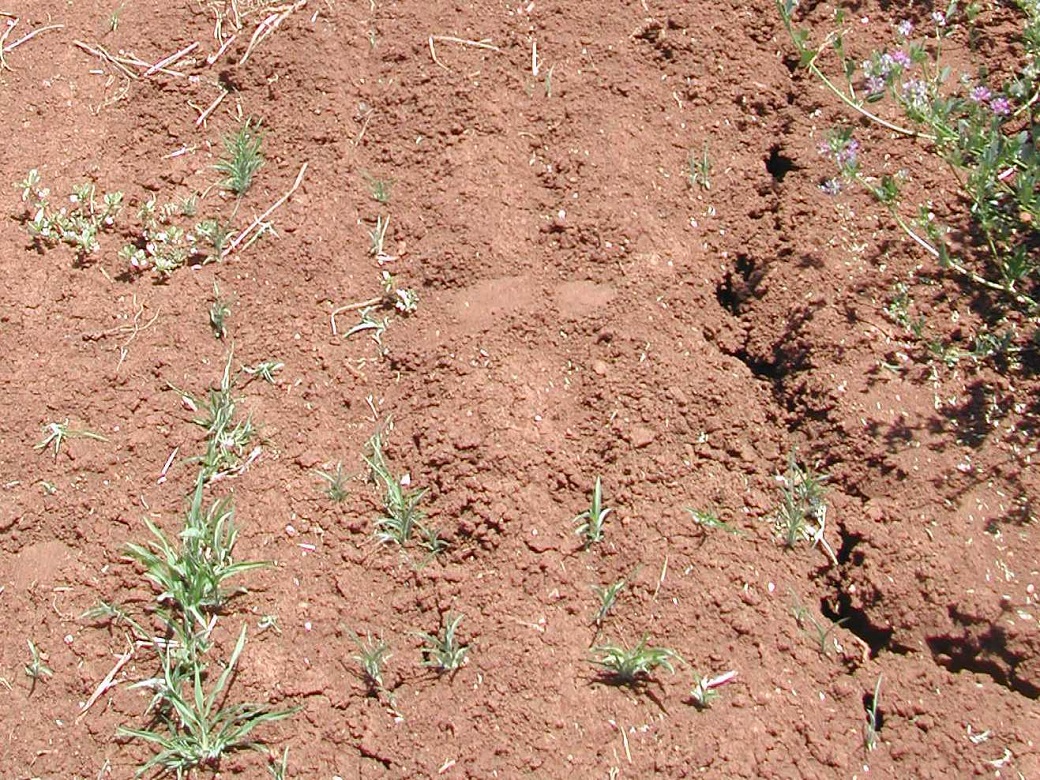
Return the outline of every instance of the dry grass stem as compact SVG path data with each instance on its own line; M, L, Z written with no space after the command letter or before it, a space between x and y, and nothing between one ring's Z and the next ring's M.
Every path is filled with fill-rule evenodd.
M159 71L171 73L173 71L165 71L167 67L178 61L199 47L199 42L194 42L183 49L161 60L150 67L141 75L145 78Z
M308 0L298 0L292 4L272 9L272 13L259 23L244 54L237 64L243 65L251 55L253 50L257 46L280 26L283 21L294 12L306 6Z
M200 115L195 122L195 126L199 127L203 125L207 119L216 109L227 96L230 93L225 89L209 106L200 113Z
M436 54L434 43L435 41L440 42L451 43L500 52L499 48L491 43L487 38L479 41L458 38L453 36L430 35L428 41L429 49L433 60L437 65L445 70L451 70L440 62Z
M267 217L288 200L301 185L309 163L304 163L299 172L292 187L262 214L254 220L252 224L239 234L235 239L231 241L221 254L221 259L225 258L229 255L258 227L263 224Z

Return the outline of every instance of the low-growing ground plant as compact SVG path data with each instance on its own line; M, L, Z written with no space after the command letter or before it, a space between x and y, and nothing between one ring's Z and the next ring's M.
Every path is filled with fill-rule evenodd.
M652 646L648 644L648 636L644 635L638 644L631 648L612 644L597 645L592 648L593 657L590 662L602 669L602 676L610 683L620 685L635 685L649 680L655 670L662 668L674 673L673 661L681 661L679 654L671 648L660 646Z
M255 175L264 164L264 157L262 153L262 137L259 131L259 123L247 118L238 130L224 137L223 142L225 149L224 156L217 162L216 169L223 175L222 186L236 195L240 197L246 193L252 184Z
M730 671L714 677L697 676L691 694L690 700L698 710L709 709L720 694L717 689L732 681L737 675L737 671Z
M372 198L377 202L385 206L389 204L391 197L391 192L393 185L393 180L387 179L381 179L366 175L365 180Z
M794 549L801 541L807 541L813 546L820 546L834 565L838 565L835 553L825 538L827 507L823 485L827 477L799 464L793 450L789 456L786 474L778 476L782 495L780 506L775 515L774 524L778 537L787 549Z
M1022 345L1009 312L1018 309L1035 328L1040 318L1040 261L1035 249L1040 238L1040 197L1036 194L1040 173L1040 156L1036 149L1034 105L1040 84L1040 5L1033 0L1015 2L1021 12L1020 57L1010 73L977 61L968 72L956 72L944 62L949 40L962 24L974 31L979 6L951 4L944 10L934 9L919 33L910 18L896 24L890 45L856 58L846 48L848 38L844 12L835 13L836 28L814 43L812 33L794 20L799 0L777 0L778 12L798 55L798 63L861 118L907 139L907 162L925 150L948 174L962 197L948 212L931 202L904 204L903 190L912 173L906 168L876 176L870 172L861 145L850 126L836 129L820 144L820 152L834 162L838 176L823 183L823 190L834 195L847 186L863 187L888 213L897 226L943 268L954 272L967 285L986 320L971 350L960 353L983 357L1019 349Z
M441 674L457 670L466 662L470 647L460 643L456 634L458 626L465 616L461 614L455 615L449 614L445 616L443 627L439 635L424 633L418 635L423 639L422 658L422 665L431 668Z
M867 700L865 705L866 715L866 722L864 728L864 745L867 751L872 751L876 748L881 726L881 717L878 710L880 699L880 690L883 676L879 675L872 694Z
M383 678L383 670L391 655L389 645L381 639L374 639L368 634L364 639L354 634L353 639L359 650L358 654L353 657L359 666L363 680L368 687L370 694L375 695L385 690Z
M705 142L702 152L698 154L692 151L688 155L688 183L691 189L698 188L707 191L711 189L711 172L712 168L710 160L708 144Z
M601 478L597 476L594 486L590 507L575 517L572 522L577 524L576 534L582 538L584 549L588 548L593 544L601 542L604 537L603 528L608 515L614 510L603 506L602 497L602 485Z
M332 501L337 503L341 502L347 498L349 494L347 487L348 475L344 472L342 462L337 462L335 469L329 472L319 471L316 472L318 476L324 483L324 488L323 493Z
M76 253L78 261L83 262L89 256L100 250L99 234L115 229L115 220L122 207L123 193L117 191L98 195L96 185L89 183L77 184L68 198L68 205L54 206L50 200L50 190L43 186L38 169L31 169L24 180L15 185L21 192L21 199L30 208L24 219L29 235L41 246L51 246L63 243L71 247Z
M733 535L740 536L744 533L739 529L721 520L717 512L712 510L702 510L687 508L686 511L690 514L693 521L698 527L707 530L720 530Z
M365 458L374 479L383 488L383 508L385 513L375 521L375 537L379 542L403 545L409 541L417 530L421 531L423 527L422 522L425 514L419 505L427 490L410 489L410 478L407 474L397 477L392 474L385 460L382 442L383 431L373 434L368 443L369 454Z
M622 578L607 586L593 586L593 590L597 597L599 604L593 619L594 625L599 629L614 606L621 591L625 587L627 583L626 579Z
M63 423L53 422L43 425L44 438L35 445L36 449L43 450L53 447L55 460L58 455L62 444L68 439L83 438L99 441L108 441L103 435L88 430L71 428L67 418Z
M276 384L275 374L285 368L285 363L275 360L264 360L252 366L243 365L240 370L250 378L259 378L270 384Z

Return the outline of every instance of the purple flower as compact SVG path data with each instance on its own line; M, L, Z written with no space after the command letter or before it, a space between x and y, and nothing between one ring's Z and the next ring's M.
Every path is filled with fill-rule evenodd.
M976 103L982 103L987 101L991 98L991 93L989 89L981 84L972 88L969 93L969 99Z
M908 68L911 64L911 58L904 50L897 50L891 54L891 60L902 68Z
M855 139L849 139L839 148L835 151L834 158L836 163L842 167L852 167L856 163L859 146L859 142Z
M994 115L999 116L1008 116L1011 112L1011 103L1005 96L999 96L994 98L989 102L989 106Z
M902 20L897 27L898 34L904 38L908 38L912 35L914 27L911 21L907 20Z
M914 79L902 83L902 96L904 100L914 108L921 110L927 106L928 98L928 87L922 80Z
M946 17L941 11L935 11L931 14L931 18L935 25L940 28L945 27L946 23Z
M865 81L865 86L869 94L873 95L881 93L885 90L886 82L881 76L870 76Z
M819 185L819 189L824 193L831 196L835 196L841 192L842 188L841 181L835 178L832 178L825 181Z

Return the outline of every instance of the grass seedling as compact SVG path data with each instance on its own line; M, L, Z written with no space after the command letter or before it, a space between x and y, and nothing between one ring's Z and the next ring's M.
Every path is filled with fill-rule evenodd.
M217 163L216 168L225 177L221 185L240 198L250 187L254 177L265 162L261 151L262 137L259 132L259 123L254 124L250 118L235 133L224 137L225 156Z
M30 688L29 695L31 696L35 689L36 684L39 680L53 675L53 671L46 663L46 657L31 640L26 640L30 654L30 660L24 667L24 671L30 680Z
M737 671L730 671L713 678L698 675L691 693L691 701L698 710L704 710L709 708L714 700L718 698L719 694L716 689L732 681L737 675Z
M269 772L274 780L286 780L288 767L289 748L286 746L280 758L272 752L269 756L269 759L267 767Z
M453 616L449 613L445 618L444 628L439 636L425 633L419 635L424 641L422 652L422 664L427 667L435 669L440 674L457 670L464 664L469 651L469 646L460 644L456 636L457 628L464 616L461 614Z
M742 536L743 532L739 529L721 520L716 512L687 508L686 510L691 516L693 520L700 528L708 530L721 530L733 535Z
M108 440L102 435L88 430L74 430L69 427L69 421L67 418L63 423L53 422L47 424L42 427L44 438L34 446L37 450L43 450L53 445L55 458L56 460L61 446L67 439L80 438L85 438L104 442Z
M275 373L284 368L284 362L269 360L260 362L254 366L242 366L241 371L245 373L251 378L259 378L270 384L275 384Z
M449 545L448 541L441 537L437 529L431 527L421 526L420 531L421 540L419 542L419 546L426 550L429 555L428 560L443 553L448 549Z
M158 601L175 615L182 616L187 631L201 630L208 625L210 616L219 612L231 597L244 589L227 590L226 581L245 572L267 566L265 561L233 562L233 552L237 539L233 507L228 496L206 506L202 500L206 474L200 473L185 520L185 526L179 537L179 545L149 520L144 522L154 538L148 546L132 543L127 546L127 557L143 566L145 577L154 583L159 590Z
M379 179L366 175L365 178L371 197L377 202L385 206L389 204L391 197L391 192L393 184L393 180L383 179Z
M389 645L382 640L375 640L368 634L364 639L354 634L353 639L359 650L358 654L353 657L360 667L363 679L368 687L371 694L377 694L385 689L382 675L385 664L391 656Z
M838 565L836 555L824 536L826 525L827 504L825 500L823 484L827 477L799 465L793 451L789 455L787 473L778 478L782 486L782 499L774 523L778 537L787 549L794 549L800 541L808 541L813 547L820 545L834 565Z
M599 605L594 617L593 621L598 630L602 625L611 610L614 606L621 591L627 584L626 580L623 578L605 587L593 586L593 589L599 601Z
M369 231L370 245L369 254L378 260L383 261L389 257L384 251L385 237L389 225L390 219L388 215L385 219L381 214L377 219L375 226Z
M348 478L343 469L342 463L338 462L333 472L326 472L318 471L317 475L322 479L325 484L324 493L330 500L337 503L341 502L347 498L349 494L346 483Z
M583 548L587 549L593 544L603 540L603 526L607 517L613 510L609 508L604 508L602 504L602 486L600 477L596 477L591 503L589 508L574 518L572 522L578 524L576 532L583 540Z
M829 640L834 631L845 623L849 618L842 618L834 622L817 620L815 616L799 601L796 595L792 594L794 601L792 612L799 626L806 634L815 639L821 656L826 657L829 653Z
M674 674L673 661L681 661L679 654L671 648L648 646L648 636L644 635L638 644L631 649L612 644L598 645L592 648L595 657L591 659L592 663L602 668L604 677L612 684L623 685L634 685L647 681L656 669L663 668Z
M705 191L710 190L711 186L710 173L711 175L711 164L709 154L708 145L705 141L702 154L698 156L697 154L691 151L688 158L688 182L691 189L695 188L699 188Z
M866 723L864 729L864 745L867 751L872 751L876 748L881 727L881 717L878 711L880 696L880 690L883 676L879 675L872 696L870 696L866 707Z
M219 288L216 282L214 282L214 300L209 312L209 320L212 331L217 339L224 339L226 336L226 321L231 315L230 300L221 297Z
M365 457L374 478L383 488L383 506L385 514L375 521L375 537L379 542L403 545L412 537L414 530L422 527L423 512L419 507L419 503L427 491L407 489L411 479L406 474L398 479L390 472L385 460L382 447L382 433L378 432L371 437L368 444L371 454Z
M223 756L236 751L251 750L267 753L266 747L252 736L253 730L263 724L285 719L295 713L297 709L271 711L262 705L248 703L226 704L227 690L246 642L246 630L244 625L232 654L210 690L206 690L203 664L197 659L187 680L175 673L173 664L164 661L164 694L169 710L159 712L148 729L119 727L119 735L141 739L155 746L158 751L137 771L139 776L155 770L175 773L179 779L188 777L191 770L201 767L215 767Z

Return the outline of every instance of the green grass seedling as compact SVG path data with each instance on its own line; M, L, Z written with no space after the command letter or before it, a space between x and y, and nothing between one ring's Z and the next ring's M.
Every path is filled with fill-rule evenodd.
M663 668L674 674L673 661L681 661L679 654L671 648L648 645L648 636L644 635L636 647L628 648L612 644L598 645L592 648L595 657L591 659L591 663L602 668L604 677L612 684L623 685L635 685L647 681L656 669Z
M353 657L360 667L363 679L372 694L376 694L384 690L383 671L385 665L391 656L389 645L381 639L377 640L368 635L364 639L354 634L353 639L359 650L358 654Z
M866 723L864 729L864 746L868 752L873 751L877 745L881 724L880 717L878 711L882 678L879 674L873 693L866 708Z
M711 187L710 173L711 174L711 164L709 154L708 145L705 141L702 154L699 156L691 151L688 160L688 181L691 188L700 188L707 192Z
M386 463L382 447L382 432L376 432L369 441L370 455L365 457L374 478L383 488L383 506L385 514L375 521L375 537L380 542L404 545L417 529L421 529L424 512L418 507L427 490L408 490L409 478L405 475L398 479L390 471Z
M385 206L389 204L391 197L391 192L393 184L393 180L385 179L378 179L372 176L366 175L365 180L368 186L371 197L377 202Z
M158 751L137 772L138 777L156 770L175 773L179 779L189 777L192 770L201 767L215 768L223 756L236 751L248 750L269 753L263 743L251 737L253 730L260 725L284 719L295 713L298 709L272 711L259 704L226 704L227 691L246 641L246 630L244 625L232 654L210 691L205 690L203 665L197 661L187 682L172 674L173 664L164 663L169 711L155 719L151 727L142 729L119 727L119 735L141 739L153 745Z
M189 632L191 626L200 631L208 625L210 616L220 611L232 596L243 589L228 590L226 585L229 580L243 573L270 565L262 561L233 562L233 551L238 537L233 518L234 511L229 497L222 498L206 507L203 500L204 474L200 474L185 520L185 526L177 543L149 520L144 522L155 539L147 546L132 543L127 546L128 557L143 567L145 576L159 589L158 602L184 616Z
M256 364L255 366L242 366L241 371L245 373L250 379L259 378L270 384L276 384L275 374L285 368L285 364L279 361L267 360Z
M691 701L698 710L704 710L709 708L714 700L720 695L716 689L732 681L737 675L737 671L730 671L713 678L698 675L691 693Z
M469 646L460 643L456 635L457 628L464 616L461 614L453 616L449 613L445 618L444 627L440 635L434 635L423 633L419 635L424 641L422 652L423 659L422 664L437 671L441 674L457 670L464 664L469 652Z
M820 545L834 566L838 565L835 553L825 538L827 507L823 485L827 477L808 468L804 468L798 463L793 450L789 455L787 473L778 478L781 483L782 499L773 524L779 538L787 549L794 549L800 541L808 541L813 547Z
M686 510L691 516L695 524L703 529L710 530L721 530L727 533L737 536L742 536L743 532L739 529L721 520L715 511L709 511L687 508Z
M209 312L209 322L214 335L218 339L223 339L227 336L226 327L227 320L231 315L231 309L229 300L221 296L219 288L216 282L214 282L214 300Z
M66 440L76 438L83 438L106 442L107 438L100 434L87 430L76 430L69 427L69 421L67 418L63 423L53 422L47 424L42 427L44 438L34 446L37 450L43 450L53 446L55 459L57 459L61 446Z
M578 524L576 532L583 540L583 547L587 550L592 544L601 542L604 538L603 529L606 518L613 510L609 508L604 508L602 504L602 485L600 477L596 477L591 503L589 508L574 518L572 522Z
M224 177L222 185L240 198L250 187L254 177L265 162L261 149L263 139L259 132L259 123L254 124L250 118L235 133L224 137L225 156L218 161L216 168Z
M317 471L317 475L322 479L325 484L324 493L330 500L337 503L341 502L347 498L349 494L346 484L348 477L343 470L342 462L338 462L334 471L330 472Z
M602 587L593 585L593 589L599 601L599 605L594 617L593 621L597 629L601 628L603 623L611 610L614 606L621 591L627 584L626 580L623 578L607 586Z
M820 655L826 657L829 653L833 632L844 624L849 618L842 618L833 622L818 619L792 594L794 601L792 612L800 628L816 641Z
M37 682L42 679L48 677L53 676L53 671L46 663L47 658L31 640L27 640L27 644L30 652L30 660L24 667L24 671L26 675L30 680L30 688L29 695L31 696L35 689Z
M388 215L385 219L381 214L377 219L375 226L369 231L370 245L370 255L378 259L387 257L384 251L385 236L389 225L390 219Z

